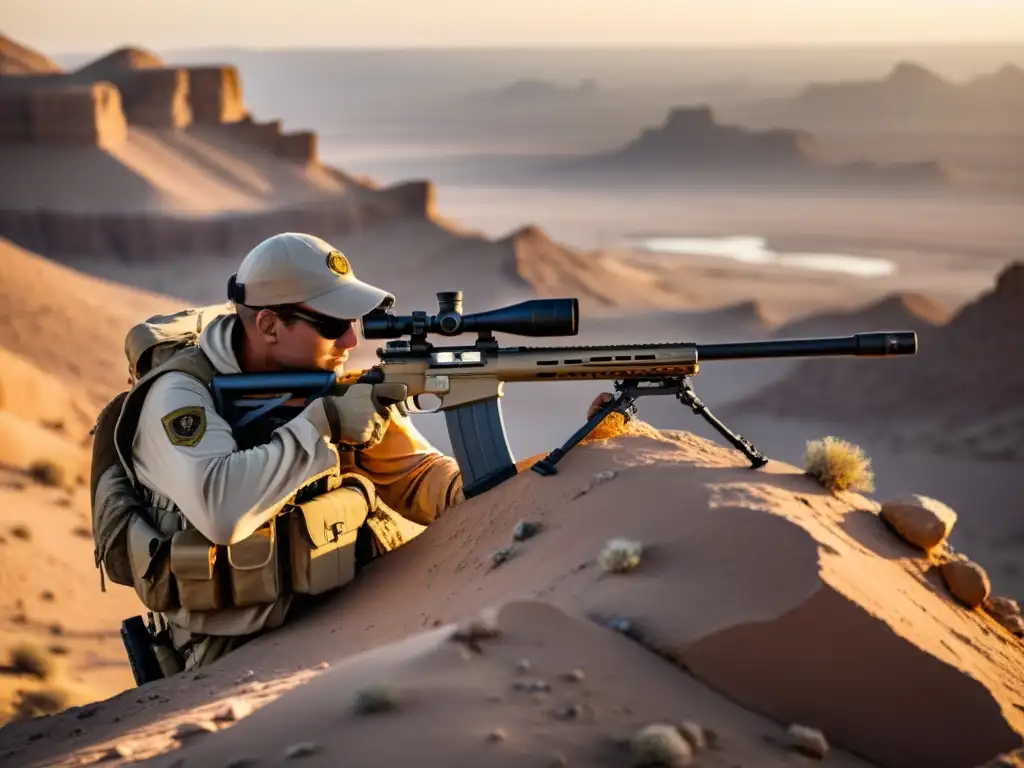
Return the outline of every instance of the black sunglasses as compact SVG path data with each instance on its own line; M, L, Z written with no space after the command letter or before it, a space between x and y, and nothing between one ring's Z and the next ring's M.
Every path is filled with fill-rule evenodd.
M302 320L312 326L321 337L328 339L337 339L343 336L353 327L354 321L331 317L292 306L264 307L274 312L285 319L297 319Z

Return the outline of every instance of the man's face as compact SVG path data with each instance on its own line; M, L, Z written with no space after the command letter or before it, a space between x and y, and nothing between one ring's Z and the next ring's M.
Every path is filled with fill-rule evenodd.
M344 322L329 317L326 323L312 310L299 304L300 314L284 313L288 320L286 324L276 317L274 342L269 347L269 356L281 369L306 370L340 371L348 357L349 351L357 346L358 340L354 322L349 323L343 333L336 338L329 338L344 327Z

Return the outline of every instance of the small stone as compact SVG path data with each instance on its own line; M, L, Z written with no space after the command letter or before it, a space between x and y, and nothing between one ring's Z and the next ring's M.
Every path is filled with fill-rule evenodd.
M624 573L634 570L640 563L643 546L641 542L618 537L608 541L598 556L598 562L605 571L613 573Z
M493 565L496 567L508 561L514 554L514 547L510 546L495 551L491 557Z
M593 485L596 486L609 481L615 477L617 473L613 470L606 470L593 474L592 481Z
M463 643L475 652L481 652L479 641L485 639L491 639L501 635L497 620L497 611L491 607L483 610L475 617L461 624L456 628L451 636L452 641Z
M692 750L689 744L674 726L661 723L656 723L644 727L635 733L629 741L633 758L633 765L639 768L643 766L662 766L666 768L684 768L691 765L693 760Z
M526 658L522 658L517 661L516 667L516 671L521 674L528 672L531 668L531 662Z
M187 721L178 724L173 735L175 739L182 739L205 734L213 733L217 731L217 727L210 721Z
M528 680L518 680L513 683L513 687L515 690L526 691L537 691L546 692L550 691L550 684L541 679L530 679Z
M1021 610L1018 602L1011 598L1003 596L992 596L984 601L984 607L987 612L995 616L1021 616Z
M246 682L250 680L255 677L255 672L251 669L244 672L236 679L236 683L242 683Z
M326 661L323 661L314 666L314 670L324 670L330 668L330 663Z
M502 742L507 738L507 734L505 730L500 728L498 728L491 731L487 736L487 741L492 742Z
M584 670L580 668L576 668L563 675L563 679L568 682L579 682L586 678Z
M214 720L218 721L235 722L249 716L253 711L253 707L250 701L242 699L231 699L214 715Z
M677 727L681 734L689 743L692 749L695 751L706 749L708 745L704 729L702 726L692 721L684 721Z
M887 501L881 507L880 516L900 537L909 543L925 551L933 550L946 541L957 520L957 513L942 502L932 498L916 494L910 494Z
M630 637L634 637L636 633L636 628L632 621L628 619L617 618L609 620L608 625L609 628L615 631Z
M535 536L543 528L540 524L524 520L518 522L515 527L513 533L514 540L519 541L525 541Z
M132 747L126 743L117 743L106 752L102 759L130 759L134 756L134 751Z
M390 685L371 685L356 692L354 702L354 708L357 714L365 715L376 714L393 710L397 708L397 693Z
M578 718L582 712L581 708L576 704L560 707L553 711L552 713L555 718L561 720L573 720Z
M829 750L828 742L820 730L797 724L793 724L788 727L787 734L789 739L788 746L794 750L818 759L824 759Z
M940 573L947 588L954 597L969 608L976 608L982 605L991 592L991 584L988 576L982 567L968 559L947 561L940 566Z
M286 759L293 759L313 754L320 750L319 746L311 742L299 742L286 747L284 754Z
M1015 636L1024 636L1024 619L1019 615L1014 615L1000 614L994 616L997 622Z

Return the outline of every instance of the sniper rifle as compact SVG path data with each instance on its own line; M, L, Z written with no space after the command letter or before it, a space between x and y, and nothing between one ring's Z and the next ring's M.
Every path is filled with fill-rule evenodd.
M462 473L466 498L482 493L518 473L506 433L500 401L505 383L583 380L613 381L616 394L561 446L531 467L540 475L556 475L558 462L612 412L635 416L637 399L646 396L672 396L705 420L757 468L767 464L766 456L715 417L694 391L689 379L699 372L699 361L841 356L881 357L917 354L917 337L914 331L872 332L844 336L702 344L683 342L593 346L501 346L493 334L498 333L532 337L575 336L579 331L578 299L538 299L474 314L463 314L461 291L438 293L438 314L416 311L406 316L394 315L391 308L375 310L361 319L366 339L390 339L377 353L380 363L369 369L336 376L333 372L294 372L217 375L212 386L218 409L237 434L274 429L319 396L339 394L355 382L405 384L408 396L402 407L406 413L444 413L453 452ZM476 332L475 343L437 347L427 339L431 335L451 337ZM434 395L440 403L432 411L422 407L421 397Z

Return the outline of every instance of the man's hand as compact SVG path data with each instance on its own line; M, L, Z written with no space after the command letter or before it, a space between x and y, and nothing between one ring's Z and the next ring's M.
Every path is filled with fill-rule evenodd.
M587 420L593 418L597 413L600 410L614 399L614 395L607 393L600 393L593 401L589 407L587 413Z
M331 441L344 450L364 450L379 444L383 439L391 419L390 406L406 399L408 390L404 384L386 383L379 384L357 383L346 387L342 394L328 395L321 399L331 428Z

